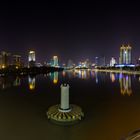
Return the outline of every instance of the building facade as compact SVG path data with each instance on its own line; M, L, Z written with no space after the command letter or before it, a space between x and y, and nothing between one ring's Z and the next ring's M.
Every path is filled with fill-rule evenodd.
M54 67L58 67L59 66L58 63L58 56L53 56L53 65Z
M11 57L10 53L8 53L4 51L2 51L0 55L0 68L6 68L10 66L11 62Z
M120 48L120 54L119 63L122 64L131 64L132 62L132 58L131 51L132 49L130 45L122 45Z
M117 63L115 58L113 56L110 61L110 66L113 67L114 67L116 63Z
M28 58L28 66L31 67L35 67L36 62L35 51L29 51Z
M21 60L21 56L19 55L13 55L13 64L16 68L20 68L22 65Z

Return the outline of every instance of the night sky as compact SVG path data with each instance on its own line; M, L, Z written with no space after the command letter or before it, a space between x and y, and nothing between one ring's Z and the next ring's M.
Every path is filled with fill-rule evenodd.
M15 3L8 3L1 4L0 9L0 51L4 51L3 50L14 53L18 53L22 55L24 59L27 59L28 50L32 49L36 51L37 60L42 62L46 60L47 62L54 55L58 55L62 61L66 61L69 59L76 61L83 60L88 58L94 61L95 56L105 56L109 59L113 56L118 58L120 45L129 43L133 48L133 58L140 56L140 11L139 4L132 2L132 3L125 1L123 2L116 0L117 1L107 2L81 3L61 3L57 2L49 3L38 3L34 1L26 3L19 3L18 1Z

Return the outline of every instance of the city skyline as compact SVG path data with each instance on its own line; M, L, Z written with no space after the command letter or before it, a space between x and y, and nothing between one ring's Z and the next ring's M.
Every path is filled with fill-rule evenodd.
M137 57L132 54L131 55L131 51L128 53L130 53L129 55L131 56L125 56L127 53L127 48L128 48L132 49L133 52L133 46L132 48L129 44L122 44L119 49L121 50L118 50L118 53L116 57L114 56L110 57L110 58L107 56L102 55L96 56L92 56L92 59L87 58L85 59L79 58L79 61L73 61L74 60L74 58L72 59L70 58L66 60L63 60L61 56L55 56L57 55L52 56L48 59L46 59L42 61L39 61L38 58L36 62L36 51L34 50L29 50L28 53L24 54L23 56L19 55L21 52L15 53L12 54L11 52L1 51L1 52L9 54L13 56L18 56L22 57L22 61L26 64L24 65L28 65L30 61L34 61L33 62L45 64L46 63L52 63L52 59L53 61L54 57L59 57L59 59L61 63L61 65L65 64L66 66L68 62L69 64L69 61L71 61L75 62L72 64L78 64L82 62L87 61L87 60L97 65L97 63L98 63L103 66L107 65L111 65L110 64L112 58L115 59L115 64L127 64L127 62L124 61L128 61L128 65L129 64L138 64L137 60L138 61L140 57L140 56ZM124 57L127 57L124 59L130 59L128 60L124 60L123 61ZM27 56L26 58L24 57ZM61 61L60 59L61 57ZM52 58L53 56L53 59Z
M119 64L125 64L125 62L123 63L124 62L120 62L120 58L122 59L121 57L123 56L124 57L122 53L122 51L119 52L119 49L118 52L118 53L116 57L114 56L110 57L110 59L108 56L101 55L97 56L92 56L92 59L87 58L85 59L79 59L79 61L77 60L74 61L72 60L74 59L68 58L67 60L63 60L61 56L60 59L61 57L61 65L63 64L68 65L66 64L70 62L68 61L72 61L76 64L79 64L80 63L88 60L89 61L96 64L97 66L97 62L98 63L103 66L108 65L110 65L110 61L113 57L114 58L116 62L114 63ZM26 64L24 65L29 65L27 64L31 61L39 63L52 63L51 61L54 59L56 58L54 57L59 57L55 55L50 57L51 58L40 61L37 58L37 62L36 60L37 56L36 58L36 51L32 50L28 50L30 51L28 52L22 56L18 54L21 54L21 52L14 53L12 54L11 52L1 51L1 53L6 53L11 55L9 56L15 56L22 57L22 61ZM137 64L138 59L139 61L140 56L138 57L134 57L132 54L129 59L132 59L128 61L130 61L129 64ZM120 51L121 50L122 50L123 46L125 50L127 48L127 44L125 48L125 46L123 43L120 47ZM128 43L128 48L129 46L132 50L133 48L129 45ZM124 49L124 56L126 52ZM23 59L23 57L25 57L26 55L26 58ZM107 57L108 57L108 59L106 59ZM53 59L52 58L53 56Z
M0 50L8 51L14 53L21 52L20 56L21 55L27 54L28 50L35 50L37 54L38 61L44 61L46 58L47 60L52 56L57 55L61 59L65 60L72 59L76 61L82 60L87 58L92 59L97 56L107 56L109 60L113 56L118 58L118 50L121 44L130 44L133 48L132 54L137 57L139 57L140 47L139 37L140 35L139 28L140 18L139 20L140 11L137 3L123 2L118 1L116 2L94 2L93 4L81 3L77 4L67 3L69 4L63 3L36 3L38 2L30 3L5 3L5 6L1 6L1 16L0 30L1 28L0 37Z
M0 99L1 107L0 115L1 127L0 140L39 140L43 139L52 140L92 140L90 139L99 140L140 139L140 55L140 6L138 1L114 0L110 1L104 0L93 0L92 2L84 1L77 2L67 1L64 2L60 1L18 1L3 1L0 5Z

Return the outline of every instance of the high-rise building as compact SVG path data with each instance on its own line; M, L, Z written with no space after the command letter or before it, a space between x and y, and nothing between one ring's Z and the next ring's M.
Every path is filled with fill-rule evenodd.
M140 57L136 60L136 63L139 67L140 65Z
M35 65L36 60L35 55L35 51L29 51L28 57L28 61L29 67L34 67Z
M95 65L98 66L99 62L99 57L95 57Z
M132 63L131 56L132 58L131 53L131 49L132 49L130 45L125 45L127 46L123 45L120 47L120 56L119 60L120 64L131 64Z
M54 67L58 67L58 56L53 56L53 65Z
M17 68L21 67L22 63L21 65L21 56L19 55L13 55L13 65L17 67L15 68Z
M67 68L73 68L74 67L73 62L71 59L69 59L67 64Z
M113 67L114 67L116 63L116 60L113 56L110 61L110 66Z
M86 59L85 61L85 65L87 68L91 68L91 64L92 65L89 59Z
M95 65L98 66L106 66L106 60L105 56L101 56L99 57L95 57Z
M8 67L11 63L11 57L10 53L4 52L6 51L2 51L0 55L0 68L4 68Z

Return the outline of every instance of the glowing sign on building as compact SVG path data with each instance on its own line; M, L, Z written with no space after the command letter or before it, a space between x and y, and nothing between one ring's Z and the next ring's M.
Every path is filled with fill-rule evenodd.
M35 61L35 51L29 51L28 59L29 63L31 61Z

